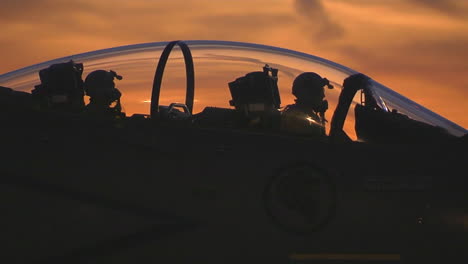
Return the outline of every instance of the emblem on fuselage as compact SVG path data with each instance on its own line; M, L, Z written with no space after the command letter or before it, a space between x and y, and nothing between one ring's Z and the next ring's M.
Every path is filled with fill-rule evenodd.
M281 169L270 179L265 190L264 197L265 205L267 213L273 220L278 225L283 229L290 232L301 234L307 234L320 229L326 225L334 215L336 207L336 189L330 174L324 170L315 167L309 164L297 164Z

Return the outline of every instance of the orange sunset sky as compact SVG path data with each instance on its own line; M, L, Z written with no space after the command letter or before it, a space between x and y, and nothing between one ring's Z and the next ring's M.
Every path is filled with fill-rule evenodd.
M250 42L281 47L308 53L331 60L366 74L374 79L464 127L468 127L467 103L468 93L468 1L460 0L242 0L124 0L1 0L0 17L0 49L1 55L0 74L47 60L88 51L138 43L166 41L181 39L205 39Z

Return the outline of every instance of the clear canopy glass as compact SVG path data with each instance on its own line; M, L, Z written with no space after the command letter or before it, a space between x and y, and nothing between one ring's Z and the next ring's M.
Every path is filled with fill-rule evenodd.
M196 41L184 41L190 48L193 56L195 71L195 90L194 113L198 113L208 106L230 108L229 101L231 97L228 87L228 83L253 71L261 71L263 66L267 64L279 70L279 79L278 84L282 108L294 102L294 97L291 93L292 82L296 76L303 72L315 72L329 80L335 88L326 90L326 98L329 102L329 109L326 113L326 119L330 120L337 104L343 81L347 77L358 72L338 64L309 54L276 47L239 42L194 40ZM20 91L30 92L40 82L38 72L42 69L56 63L66 62L70 60L84 64L84 70L83 79L91 72L98 69L113 70L124 77L122 81L116 81L116 86L123 94L121 101L127 116L135 113L144 114L149 114L152 85L157 64L162 51L169 42L158 42L118 47L79 54L61 58L30 66L15 71L0 75L0 85ZM467 130L414 102L377 82L372 79L371 86L379 104L383 108L396 109L414 119L445 128L452 134L458 136L466 134ZM174 102L184 102L186 85L185 76L185 66L182 52L176 47L170 56L163 77L160 101L160 105L168 105ZM354 128L354 105L352 105L348 113L344 129L347 134L356 139ZM360 98L359 94L355 96L354 104L359 103ZM327 123L327 132L330 127Z

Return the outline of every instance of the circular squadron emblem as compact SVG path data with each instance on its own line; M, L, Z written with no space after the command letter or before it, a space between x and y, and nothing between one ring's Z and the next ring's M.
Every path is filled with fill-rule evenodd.
M288 231L301 234L305 234L310 233L319 229L326 225L332 218L335 212L336 202L336 193L335 186L329 174L325 171L314 167L308 164L301 164L282 169L273 177L267 185L264 195L266 209L268 214L273 220L277 224L282 228Z

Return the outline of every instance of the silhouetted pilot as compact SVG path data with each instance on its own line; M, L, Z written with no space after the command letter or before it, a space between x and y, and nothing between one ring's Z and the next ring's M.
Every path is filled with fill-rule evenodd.
M282 130L295 134L315 136L321 137L326 136L325 127L325 112L328 108L328 102L324 100L325 96L324 87L333 88L327 79L322 77L315 73L311 72L305 72L296 77L293 83L292 90L292 94L296 97L295 104L289 105L283 110L281 120L281 126Z
M116 72L112 71L97 70L90 73L86 78L84 83L84 87L86 95L90 96L90 103L86 106L85 113L98 117L108 117L113 118L122 116L120 100L121 94L119 90L115 88L114 78L121 80L122 76L117 75Z

